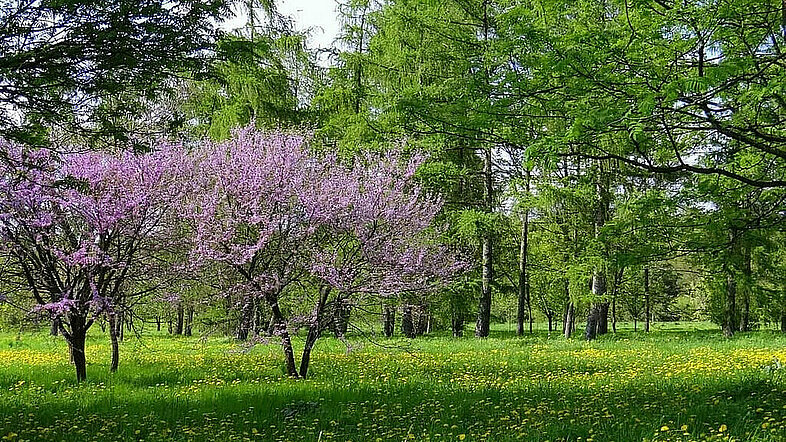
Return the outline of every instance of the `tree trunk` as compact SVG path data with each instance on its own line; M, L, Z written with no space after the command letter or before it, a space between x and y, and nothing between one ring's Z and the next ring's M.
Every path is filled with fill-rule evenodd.
M531 303L529 297L528 282L529 284L528 271L528 243L529 221L529 211L528 209L523 212L519 256L518 300L517 323L517 335L520 336L524 334L524 316L529 309L529 317L531 318ZM529 193L529 170L527 170L526 177L526 192ZM530 318L530 332L532 332L531 321Z
M780 324L781 332L786 333L786 311L785 311L781 313L780 322Z
M732 337L737 328L736 323L736 281L733 274L729 273L727 276L726 287L726 294L724 316L723 327L722 327L724 336L728 338Z
M75 368L77 381L80 382L86 380L86 365L85 346L87 329L85 318L72 315L69 316L70 332L67 338L69 346L71 358Z
M175 328L175 335L182 335L184 327L184 308L182 304L178 302L177 309L177 316Z
M751 248L747 244L743 250L744 256L744 284L742 292L743 298L743 306L739 330L743 332L751 331L750 316L750 298L752 283L752 267Z
M111 344L111 357L110 372L114 373L117 371L119 364L119 350L118 333L119 329L123 325L118 323L117 319L117 315L113 312L108 315L109 329L110 338Z
M650 332L651 308L650 297L649 274L649 268L645 266L644 271L644 293L645 313L645 317L644 332Z
M464 317L462 313L458 312L454 312L451 316L451 325L453 337L463 337L464 325Z
M482 245L482 288L478 311L478 316L476 325L475 336L482 338L489 336L490 328L491 302L491 287L493 279L493 264L492 235L490 231L483 232ZM493 187L492 160L491 147L485 148L484 165L485 191L485 209L487 213L493 213Z
M254 304L253 300L248 300L241 308L239 321L238 322L236 332L236 339L243 341L247 340L251 331L254 312Z
M269 302L271 309L275 328L273 334L280 336L283 351L285 359L286 369L287 375L294 378L299 378L299 374L295 363L294 352L290 336L288 332L285 318L279 306L277 296L273 296L269 298Z
M412 306L408 305L404 305L402 312L402 322L401 326L403 335L408 338L415 338L415 330L414 326L413 317Z
M53 336L58 336L59 332L60 319L58 318L54 318L56 319L52 319L50 327L50 335Z
M585 331L585 340L590 341L595 339L597 335L598 328L599 312L599 306L593 305L590 309L587 318L586 326Z
M565 316L563 333L566 338L570 338L574 328L575 314L575 307L573 303L569 301L566 307L566 311Z
M475 336L482 338L489 336L490 328L491 298L492 258L491 260L492 248L490 235L486 234L483 239L482 264L482 290L479 302L477 323L476 324Z
M607 302L598 305L598 314L597 335L608 334L608 317L610 304Z
M384 336L389 338L393 336L395 328L395 307L387 305L383 305L382 315Z
M186 311L185 324L184 332L185 336L192 336L193 319L194 315L194 310L192 306L189 306Z
M157 330L159 333L161 330L161 318L160 316L156 316L156 320Z
M313 311L308 333L304 344L304 348L301 357L300 372L299 370L300 377L304 379L307 377L310 361L311 350L321 334L322 328L322 319L324 308L327 302L327 299L331 290L329 286L321 286L318 302Z
M333 322L333 330L336 337L341 338L345 336L347 332L352 309L352 306L347 299L340 298L336 300Z

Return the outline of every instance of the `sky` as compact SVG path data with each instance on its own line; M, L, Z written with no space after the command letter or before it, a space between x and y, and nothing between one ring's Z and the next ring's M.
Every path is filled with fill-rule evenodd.
M336 0L278 0L279 7L279 11L294 18L298 30L303 30L309 28L313 28L311 38L309 42L311 47L317 47L326 48L332 45L339 32L340 26L336 9L337 5Z
M339 32L340 28L338 17L336 0L277 0L279 12L294 19L297 30L311 29L309 47L314 48L327 48L331 47ZM238 16L223 23L222 28L229 29L240 27L245 23L245 17Z

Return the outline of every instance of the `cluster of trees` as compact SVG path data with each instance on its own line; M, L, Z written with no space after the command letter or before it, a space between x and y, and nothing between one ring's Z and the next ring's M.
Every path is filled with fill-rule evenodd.
M288 375L305 378L313 345L334 317L325 313L349 305L379 304L404 293L411 297L444 284L464 267L439 244L439 233L431 226L442 202L424 193L412 178L421 158L366 156L346 165L330 155L317 155L309 151L302 136L263 133L247 128L222 143L206 142L188 149L181 145L163 147L152 153L83 153L56 155L47 150L31 150L14 143L3 143L3 167L0 173L0 236L5 267L2 276L6 304L47 317L67 341L79 381L86 377L85 340L87 331L99 319L106 316L112 345L112 371L118 367L118 313L129 314L144 295L168 287L208 280L217 290L197 291L205 303L230 291L244 319L239 326L249 330L253 314L263 310L270 318L270 334L281 338ZM298 369L290 336L298 328L307 328L307 338Z
M152 150L152 154L46 154L17 144L4 144L6 183L28 182L53 208L65 204L66 194L99 195L76 165L58 172L59 162L101 162L103 180L147 157L162 181L127 182L121 196L155 191L150 186L182 183L165 192L168 202L139 198L164 226L137 243L112 246L140 257L140 270L115 269L96 283L81 262L79 271L59 269L81 248L45 252L37 231L51 226L31 216L26 246L33 262L44 269L47 259L64 261L52 267L81 277L86 312L110 311L92 298L93 286L115 287L97 298L136 309L108 316L110 333L133 318L168 323L171 332L189 334L195 320L205 331L222 331L242 339L267 334L283 337L287 371L292 376L306 376L309 351L322 330L346 334L350 319L371 319L390 337L399 326L409 338L442 326L460 337L474 316L476 337L488 337L492 321L514 321L519 335L543 321L569 338L578 326L587 340L616 329L618 321L713 319L728 336L774 321L786 332L786 11L778 0L345 0L339 3L344 32L331 52L331 68L316 63L320 52L307 46L308 36L276 11L275 2L9 2L0 14L0 107L2 139L63 150L72 144L107 152ZM26 257L8 252L12 284L31 290L42 311L62 312L63 285L36 272L27 278L22 264ZM79 214L78 227L68 227L98 245L119 240ZM298 369L285 325L299 323L308 330L304 355ZM269 136L236 127L309 128L310 151L297 136ZM219 34L212 23L231 10L247 17L247 25ZM11 245L24 222L6 216ZM156 207L178 199L181 220ZM406 160L399 143L429 155ZM181 140L178 148L158 142L161 136ZM74 208L58 207L52 226ZM452 282L424 297L435 281ZM124 205L112 213L142 209ZM152 271L165 264L178 271Z

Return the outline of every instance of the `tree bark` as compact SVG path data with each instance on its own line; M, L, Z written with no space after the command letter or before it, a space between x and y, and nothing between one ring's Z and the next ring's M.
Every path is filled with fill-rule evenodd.
M464 317L462 313L458 312L454 312L451 316L451 325L453 337L463 337L464 325Z
M733 274L729 273L727 276L726 285L726 294L723 327L723 334L728 338L732 337L737 328L736 323L736 281Z
M161 318L160 316L156 316L156 320L157 330L159 333L161 330Z
M345 298L340 298L336 300L333 321L333 330L336 337L341 338L346 335L351 315L352 307L350 303Z
M650 297L649 274L649 268L645 266L644 271L644 293L645 313L645 317L644 332L650 332L651 308Z
M185 324L184 333L185 336L192 336L193 319L194 315L194 310L192 306L189 306L186 310Z
M118 331L119 327L122 327L122 324L118 324L117 317L116 313L112 312L108 316L110 340L111 342L111 357L110 372L114 373L117 371L119 364L119 352Z
M484 231L482 241L482 288L478 311L478 316L476 325L475 336L482 338L489 336L490 328L491 302L491 287L493 279L493 263L492 234L488 231ZM485 148L484 167L485 189L485 209L488 214L493 213L493 184L491 147Z
M175 328L175 335L182 335L184 327L184 308L182 303L178 303L177 308L177 316Z
M269 301L275 326L274 332L273 334L280 336L285 359L287 375L294 378L299 378L299 374L295 363L294 352L290 336L288 332L285 318L279 306L277 296L270 296Z
M383 329L385 337L389 338L393 336L395 328L395 307L387 305L383 305L382 311Z
M77 315L69 315L70 332L66 337L69 347L71 358L75 368L77 381L80 382L86 380L86 364L85 347L87 328L87 323L86 319Z
M575 307L573 303L569 301L566 307L566 311L565 316L563 332L565 338L570 338L574 328L575 314Z
M301 361L299 373L300 377L304 379L307 377L310 361L311 350L321 334L322 328L322 318L324 310L329 294L331 290L329 286L321 286L320 291L319 298L312 314L311 322L309 325L309 330L304 344L304 348L301 357Z
M522 223L519 254L518 297L517 324L517 335L520 336L524 334L524 316L529 310L530 326L530 332L532 332L531 319L531 301L529 296L528 259L528 244L529 222L529 211L527 208L522 215ZM525 179L526 185L526 193L528 196L530 188L529 170L527 170Z
M600 335L608 333L608 319L609 309L610 305L609 302L605 302L598 305L598 311L599 315L598 318L597 333Z
M590 341L595 339L597 335L597 330L599 315L599 309L598 305L593 305L590 309L587 318L586 326L585 331L585 340Z
M752 264L751 249L749 245L746 245L743 251L744 253L744 286L742 291L743 299L742 298L743 306L739 330L743 332L751 331L750 316L750 298L752 282Z
M414 338L416 337L414 324L413 319L412 305L404 305L402 312L402 332L406 338Z
M786 311L785 311L781 313L780 322L780 324L781 332L786 333Z

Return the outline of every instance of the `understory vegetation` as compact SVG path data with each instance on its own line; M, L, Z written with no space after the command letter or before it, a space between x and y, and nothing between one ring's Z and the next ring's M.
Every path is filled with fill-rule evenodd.
M772 331L751 332L728 341L706 324L655 324L652 334L632 333L628 326L592 342L549 335L544 331L520 338L498 328L484 341L436 336L417 340L383 339L375 343L349 338L350 348L332 337L320 341L311 379L294 381L286 376L278 345L259 345L243 349L229 338L185 338L154 334L125 342L127 360L122 371L109 374L109 344L97 334L87 338L88 382L75 382L63 341L41 334L0 334L0 423L6 440L569 440L737 440L778 441L786 437L786 368L778 368L786 359L786 336ZM294 340L302 348L302 337Z

